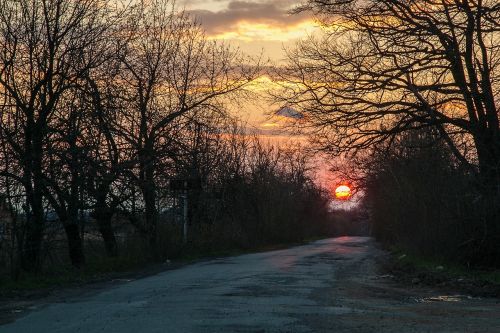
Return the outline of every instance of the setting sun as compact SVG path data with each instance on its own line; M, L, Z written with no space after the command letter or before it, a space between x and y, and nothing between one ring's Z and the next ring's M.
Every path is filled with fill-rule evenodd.
M335 190L335 195L336 199L341 200L348 200L351 196L351 188L346 185L340 185L342 186L338 186Z

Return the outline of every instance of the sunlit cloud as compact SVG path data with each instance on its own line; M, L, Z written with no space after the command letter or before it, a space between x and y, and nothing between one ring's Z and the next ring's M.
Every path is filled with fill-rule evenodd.
M299 88L301 85L301 83L295 83L283 80L277 77L272 78L268 75L261 75L247 85L246 88L247 90L258 93L265 93L271 90L275 91L279 89L288 88L292 89L293 88Z
M263 59L270 59L276 63L281 63L287 58L283 48L292 48L295 42L319 31L318 24L310 13L291 14L291 9L300 4L300 0L247 0L243 1L227 0L180 0L186 11L200 23L209 39L224 40L248 55ZM231 113L247 122L256 132L262 135L282 135L293 122L301 120L286 112L282 105L276 105L270 97L269 92L278 91L286 87L290 88L291 83L283 81L278 77L271 77L267 74L261 76L244 87L253 94L254 98L230 107Z
M281 41L283 42L303 38L313 33L317 28L315 22L311 21L298 22L298 24L290 26L276 26L267 23L249 22L244 21L235 23L230 30L214 34L209 37L213 39L226 39L246 41Z
M265 122L261 124L260 123L260 127L266 129L274 129L280 127L280 124L276 123L269 122Z
M210 37L220 39L227 39L247 41L287 41L304 37L308 33L312 32L315 28L315 24L310 14L303 13L291 15L290 10L299 3L297 1L283 0L224 1L222 1L218 1L210 6L198 4L199 8L195 6L197 2L191 2L188 12L200 22ZM225 4L225 8L221 8L221 4Z

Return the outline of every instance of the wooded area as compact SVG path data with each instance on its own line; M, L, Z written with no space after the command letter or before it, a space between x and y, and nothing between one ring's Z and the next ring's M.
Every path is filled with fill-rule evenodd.
M374 227L378 238L420 254L450 257L470 265L498 265L500 261L500 143L499 110L500 76L500 4L494 0L469 1L465 0L309 0L296 11L312 11L323 28L321 37L312 36L288 52L289 64L277 72L283 82L283 91L277 98L303 112L308 121L305 127L312 136L318 150L352 159L350 173L366 191L365 201L372 211Z
M0 253L1 273L14 279L70 263L79 270L90 261L105 254L110 258L132 258L132 262L161 261L188 253L209 253L216 250L247 249L270 244L294 242L334 232L354 232L349 211L332 214L330 193L318 185L312 171L317 160L310 155L311 149L273 144L250 132L228 109L256 97L248 87L261 75L267 75L282 88L271 92L276 104L295 114L290 121L311 138L312 151L351 162L343 172L356 185L361 209L369 212L374 236L387 244L427 257L438 256L470 266L498 267L500 255L500 131L499 119L500 67L500 5L494 0L308 0L294 11L313 13L323 29L287 52L288 64L273 68L220 41L207 37L201 25L169 0L137 1L99 0L0 0L0 196Z
M306 155L298 148L276 147L246 133L244 126L228 114L226 105L233 98L247 98L245 88L260 72L260 64L229 46L207 38L199 24L167 0L123 2L96 0L69 1L65 0L0 0L0 115L0 186L2 197L2 219L0 229L0 260L2 272L16 279L26 272L46 271L70 261L75 268L84 268L88 257L99 257L105 253L111 257L126 256L145 261L160 261L177 256L182 252L253 248L263 244L298 241L324 233L328 216L328 197L312 180Z

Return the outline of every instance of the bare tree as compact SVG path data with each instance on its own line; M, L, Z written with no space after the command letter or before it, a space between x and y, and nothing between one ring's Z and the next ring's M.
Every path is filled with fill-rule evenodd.
M87 206L92 209L92 216L96 221L108 255L114 257L118 255L118 246L112 224L112 219L118 208L128 197L126 184L136 162L136 157L132 155L132 150L130 145L116 125L120 123L121 116L118 110L126 108L123 96L123 87L119 79L120 61L115 55L119 53L121 46L120 40L110 39L106 51L106 60L103 65L89 72L82 85L82 89L85 93L88 111L81 137L87 150L85 157L86 170L85 191L88 196ZM119 28L119 24L113 28Z
M99 40L105 37L106 26L112 22L107 1L93 0L72 1L64 0L1 0L0 5L0 87L2 94L1 119L2 136L15 154L20 170L10 176L21 181L26 195L25 213L27 220L27 227L23 257L23 265L25 269L37 269L39 262L39 255L44 225L44 195L53 204L63 198L54 191L55 182L48 177L47 165L48 152L52 149L51 144L52 123L54 115L65 118L63 101L71 101L71 93L90 69L100 65L100 50L95 46L100 45ZM83 263L83 254L73 242L80 242L75 232L76 222L72 215L59 217L68 233L69 248L77 251L71 253L71 258L77 267Z
M126 43L126 50L119 56L122 64L120 80L126 89L126 98L129 107L123 110L121 122L118 126L131 146L138 159L136 178L136 182L141 192L144 209L144 225L154 248L158 215L156 180L158 170L158 166L170 144L176 138L169 135L169 125L182 118L186 122L197 113L204 113L222 110L222 97L238 91L254 78L257 68L245 65L244 58L226 46L207 40L201 28L182 12L177 12L171 1L165 0L139 1L128 26L124 27Z
M283 75L287 82L284 86L288 93L283 101L296 106L304 113L321 148L337 153L355 149L365 148L406 131L429 127L435 127L460 161L479 172L484 193L498 195L500 180L500 136L498 99L500 91L500 5L494 0L465 1L423 0L311 0L297 10L312 10L324 26L324 37L309 39L299 44L296 50L289 52L290 62ZM466 155L457 142L463 135L476 152L472 158Z

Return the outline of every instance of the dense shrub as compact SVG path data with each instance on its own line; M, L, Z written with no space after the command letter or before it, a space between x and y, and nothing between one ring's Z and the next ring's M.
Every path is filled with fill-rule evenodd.
M378 147L365 166L367 168L365 204L370 208L374 235L384 243L394 245L415 254L460 262L469 265L500 265L499 236L499 204L494 202L498 197L485 196L477 179L470 169L465 169L456 162L448 148L434 133L426 131L402 135L390 145Z

